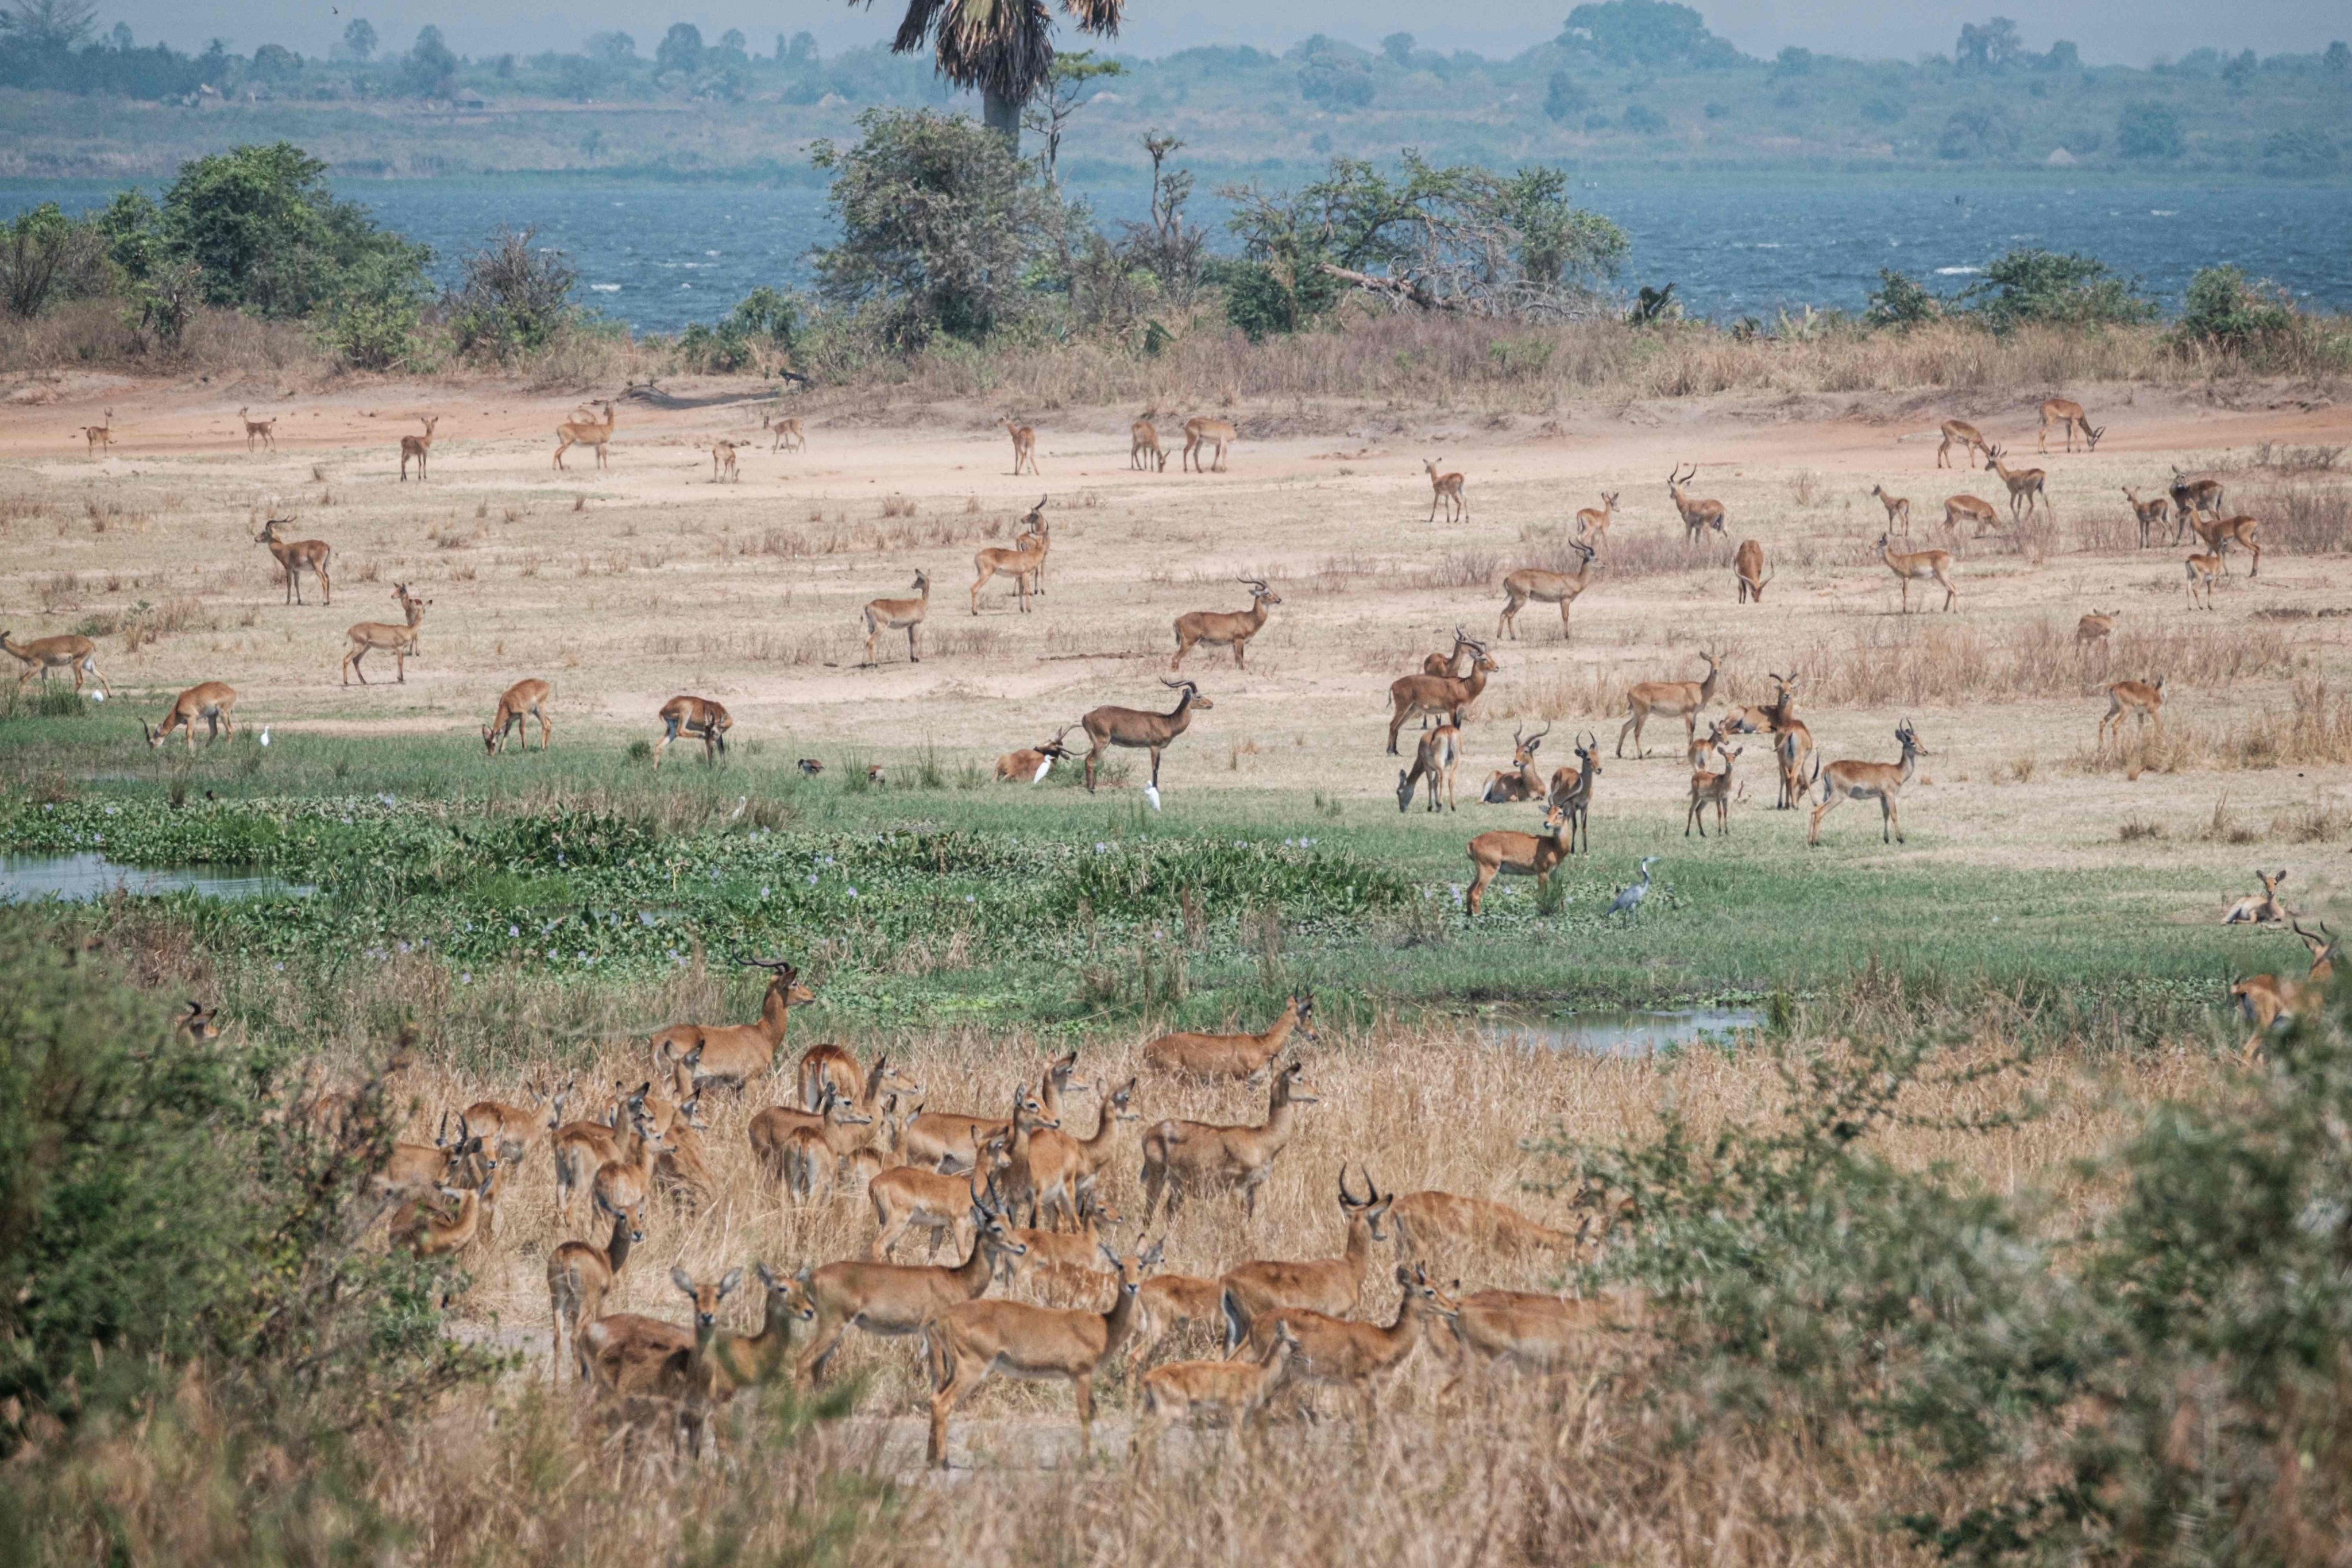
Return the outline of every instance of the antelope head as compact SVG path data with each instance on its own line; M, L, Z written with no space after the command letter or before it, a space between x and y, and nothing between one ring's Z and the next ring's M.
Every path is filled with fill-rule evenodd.
M1255 601L1261 601L1267 605L1280 605L1283 601L1274 592L1264 580L1244 578L1236 579L1250 587Z
M2083 426L2089 449L2095 450L2099 440L2104 436L2105 426L2090 426L2087 422Z
M1381 1195L1370 1176L1368 1167L1364 1168L1365 1195L1359 1199L1349 1191L1343 1161L1339 1176L1339 1199L1344 1214L1351 1219L1359 1214L1365 1215L1371 1240L1387 1240L1386 1233L1381 1228L1381 1222L1387 1215L1394 1194Z
M1686 474L1680 472L1681 465L1676 465L1670 474L1668 484L1670 491L1677 490L1680 486L1695 479L1698 469L1695 463L1690 466L1690 471Z
M1911 721L1906 716L1895 732L1895 737L1906 750L1923 756L1929 754L1925 747L1918 742Z
M1068 754L1064 739L1071 726L1066 725L1057 730L1051 740L1037 748L1039 755L1055 758L1066 758Z
M1179 689L1184 694L1180 700L1180 706L1186 704L1202 710L1208 710L1213 709L1213 702L1200 692L1196 683L1189 679L1178 680L1161 677L1162 685L1172 689Z

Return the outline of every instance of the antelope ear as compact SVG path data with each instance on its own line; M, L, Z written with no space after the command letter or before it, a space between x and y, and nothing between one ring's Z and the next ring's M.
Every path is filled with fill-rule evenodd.
M1155 1267L1163 1257L1165 1237L1139 1256L1139 1266L1144 1268Z
M1410 1289L1414 1283L1413 1271L1405 1265L1400 1264L1395 1268L1395 1277L1400 1285Z
M755 1274L764 1289L773 1290L779 1288L779 1282L776 1277L764 1262L755 1263Z
M674 1266L670 1274L671 1282L683 1292L692 1296L695 1292L696 1288L691 1279L681 1267Z
M732 1292L740 1284L744 1271L739 1267L729 1271L722 1279L719 1286L719 1296L722 1299Z

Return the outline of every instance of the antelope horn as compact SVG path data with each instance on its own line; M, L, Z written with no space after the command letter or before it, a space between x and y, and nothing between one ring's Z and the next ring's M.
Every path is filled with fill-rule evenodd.
M1341 1199L1345 1202L1352 1204L1355 1200L1348 1186L1345 1162L1343 1161L1339 1172L1339 1190Z
M730 953L734 962L742 966L755 966L775 971L786 970L794 967L788 959L761 957Z
M1545 729L1533 737L1530 737L1530 742L1538 742L1549 734L1551 725L1548 723Z

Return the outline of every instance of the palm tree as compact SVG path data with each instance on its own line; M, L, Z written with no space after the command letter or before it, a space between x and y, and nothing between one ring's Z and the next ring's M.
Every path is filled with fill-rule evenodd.
M906 0L907 9L892 45L895 53L912 53L930 47L940 72L959 86L982 92L984 123L1018 151L1022 108L1045 83L1054 58L1049 12L1045 0ZM1125 0L1060 0L1061 7L1081 31L1108 37L1116 37ZM849 0L870 6L874 0Z

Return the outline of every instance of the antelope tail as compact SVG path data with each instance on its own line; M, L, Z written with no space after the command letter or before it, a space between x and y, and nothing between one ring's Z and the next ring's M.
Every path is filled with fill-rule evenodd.
M1220 1309L1224 1325L1224 1342L1225 1357L1229 1361L1248 1332L1248 1321L1234 1291L1229 1285L1221 1291Z

